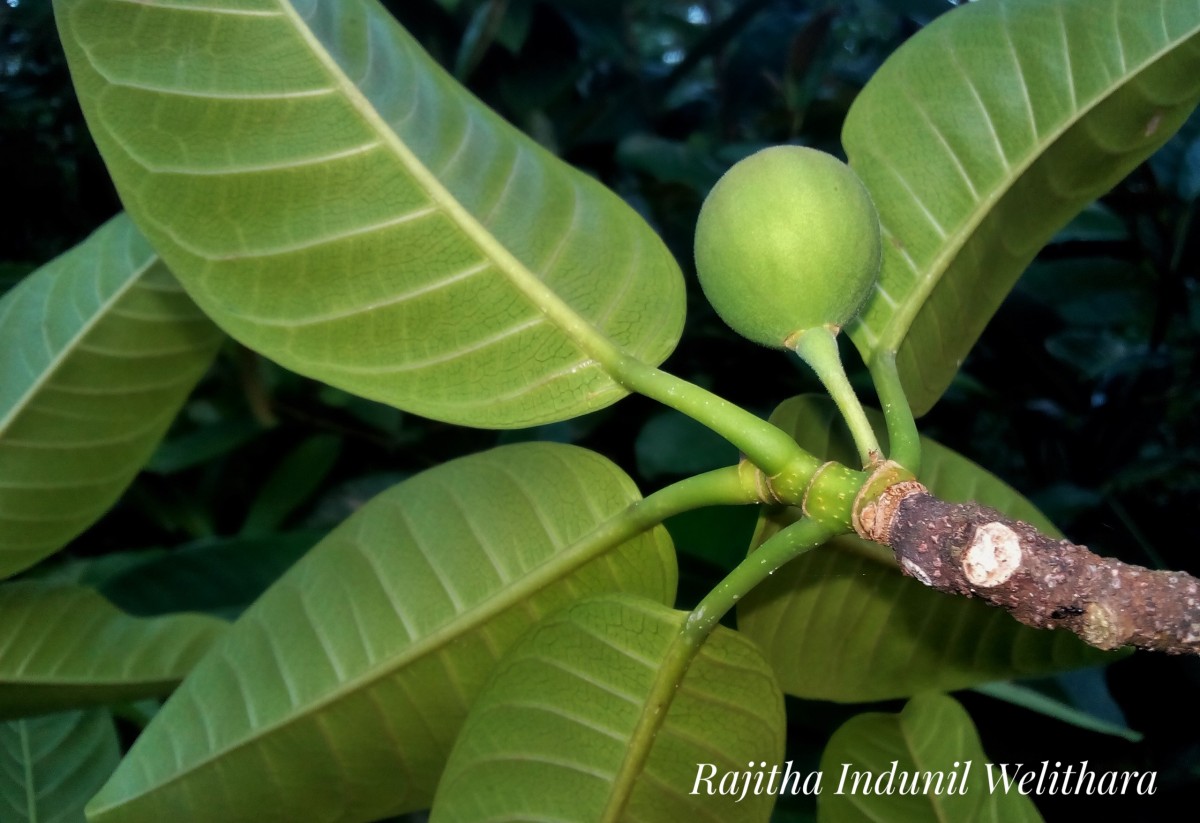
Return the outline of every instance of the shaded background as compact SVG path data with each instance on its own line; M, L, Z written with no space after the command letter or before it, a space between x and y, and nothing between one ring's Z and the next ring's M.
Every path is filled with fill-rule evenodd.
M797 142L840 153L838 135L849 104L883 58L929 20L953 6L945 0L743 0L395 0L386 4L443 64L492 106L556 153L604 181L634 205L666 239L690 278L687 335L666 367L764 415L783 398L820 387L789 358L743 341L725 327L702 299L691 268L692 230L704 194L731 162L767 144ZM1167 147L1063 232L1022 279L922 429L985 466L1033 499L1073 540L1136 564L1199 572L1200 392L1197 194L1200 190L1200 118L1194 117ZM297 377L230 342L147 470L111 513L67 550L129 569L104 584L109 597L136 614L195 608L233 615L303 550L373 494L399 479L450 458L506 442L535 438L579 443L607 454L635 477L644 492L737 458L730 448L687 419L636 396L588 417L527 431L496 433L427 421ZM0 0L0 290L81 239L120 208L76 105L46 0ZM961 693L992 760L1030 763L1089 760L1092 769L1158 770L1157 796L1104 799L1106 811L1133 820L1171 820L1165 804L1173 797L1186 807L1200 783L1200 660L1138 654L1107 669L1037 684L1039 688L1145 735L1139 743L1092 732L971 692ZM752 522L743 511L681 517L670 524L681 554L682 601L694 601L744 554ZM830 732L862 707L791 700L789 758L813 770ZM1101 801L1041 797L1037 805L1052 822L1096 811ZM812 799L780 802L777 821L813 819ZM193 547L222 545L227 563L188 565ZM855 383L872 399L862 366L849 354Z

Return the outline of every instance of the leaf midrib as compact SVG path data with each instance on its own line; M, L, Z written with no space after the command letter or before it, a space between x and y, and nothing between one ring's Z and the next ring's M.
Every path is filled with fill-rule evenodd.
M680 613L675 613L672 623L676 631L655 674L654 680L644 699L624 756L612 781L605 806L600 817L601 823L617 823L625 813L638 779L645 768L658 733L665 723L683 680L699 652L704 640L699 643L689 643L690 638L685 636L683 630L686 618Z
M599 554L641 534L652 531L653 527L613 540L610 531L621 517L619 512L600 522L589 532L551 556L524 576L515 584L452 618L449 622L413 643L402 654L387 658L313 701L267 725L252 729L252 733L224 747L216 749L188 767L179 769L167 779L154 782L136 793L127 795L108 807L90 807L93 814L128 803L135 798L145 796L178 782L236 751L249 747L282 729L318 714L327 707L349 698L420 659L436 652L455 640L484 625L492 618L515 606L564 578Z
M112 307L134 287L140 279L159 260L156 255L150 254L146 262L131 272L124 283L107 299L99 305L91 315L65 343L0 421L0 438L3 438L9 427L23 411L27 409L30 402L53 377L69 355L73 353L90 332L107 316Z
M1026 158L1019 163L1011 164L1013 173L987 197L979 200L974 215L956 235L962 239L945 247L933 260L927 275L918 277L916 285L891 316L872 348L872 359L880 353L896 353L905 341L917 316L927 304L949 266L973 236L978 228L992 212L992 208L1045 153L1047 147L1052 145L1091 112L1139 75L1200 32L1199 24L1185 35L1168 42L1148 59L1122 76L1106 90L1048 134L1045 140L1034 142ZM1005 35L1011 44L1011 31L1005 18ZM885 227L885 233L892 236Z
M586 353L611 374L610 366L620 358L620 350L610 339L562 300L487 230L408 147L382 117L359 87L348 76L288 0L277 0L277 5L345 98L368 126L392 152L428 197L496 266L512 285Z
M39 818L36 800L37 796L35 785L33 757L30 745L28 725L28 721L22 720L17 722L19 729L18 733L20 742L22 759L24 766L26 805L29 823L35 823Z
M900 730L901 737L913 763L919 773L922 769L926 765L912 736L910 726L901 712L895 719ZM947 817L947 811L940 795L936 793L924 794L939 823L953 823ZM958 742L954 754L959 756L966 747L962 744L962 730L961 726L954 726Z

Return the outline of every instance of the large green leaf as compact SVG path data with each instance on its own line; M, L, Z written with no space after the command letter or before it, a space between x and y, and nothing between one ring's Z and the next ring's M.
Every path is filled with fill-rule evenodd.
M0 717L27 715L75 707L167 695L228 626L224 621L199 615L175 615L150 619L132 617L120 611L93 590L82 587L50 585L37 581L18 581L0 587Z
M371 820L426 806L462 721L496 661L532 623L577 598L612 591L628 591L666 603L674 600L676 561L664 528L655 527L599 557L614 541L612 532L598 526L639 498L631 481L613 464L592 452L568 445L529 443L504 447L447 463L407 480L372 500L319 544L252 605L155 717L89 810L94 823L156 823L182 815L191 823L233 821Z
M865 358L894 351L905 390L918 415L933 407L1013 283L1041 247L1084 206L1118 182L1176 131L1200 98L1200 2L1194 0L978 0L942 16L907 42L881 67L852 106L842 133L846 151L879 207L885 237L883 266L878 288L849 332Z
M105 555L100 564L89 563L82 573L84 582L91 582L113 603L129 613L139 615L157 615L180 611L202 612L229 619L235 618L325 535L319 531L297 531L258 536L203 539L168 551L146 550L125 555ZM109 563L118 564L116 569L105 569Z
M0 577L13 574L65 545L112 505L150 455L192 388L208 367L222 336L185 294L127 218L119 215L70 251L38 270L0 299Z
M798 696L852 702L904 697L929 689L952 690L1000 679L1049 673L1114 659L1111 654L1096 651L1068 632L1036 630L1018 623L1001 610L975 601L938 592L902 575L889 549L852 536L842 536L784 566L743 600L738 611L739 627L760 645L788 693ZM1054 527L1031 504L1010 487L969 460L927 438L922 438L923 481L937 496L955 503L976 500L1056 535ZM834 427L837 411L825 397L803 396L784 401L771 418L807 448L832 459L854 459L855 451L842 427ZM755 546L798 517L795 509L771 512L760 523ZM880 414L871 414L882 439L886 439Z
M744 775L748 764L779 764L784 750L785 724L782 695L770 669L755 647L739 634L720 627L700 648L682 678L664 668L688 615L645 600L616 596L577 603L544 621L504 658L470 715L451 756L434 805L431 823L467 823L498 820L605 821L749 823L768 820L775 796L751 791L741 798L741 784L732 787L728 774Z
M119 743L111 715L103 709L55 714L0 723L0 819L7 823L84 823L84 805L112 773L120 758Z
M126 205L201 306L235 337L290 368L360 394L440 419L480 426L513 427L566 418L610 404L625 393L600 364L615 357L608 338L655 364L669 355L683 327L684 291L679 269L661 241L627 205L597 182L565 165L495 115L445 74L374 0L215 0L201 4L147 0L56 0L58 21L85 114Z
M899 714L869 713L857 715L835 731L822 757L822 772L828 781L818 799L818 823L943 823L947 821L970 821L974 823L1041 823L1041 816L1028 796L1001 788L1000 769L988 762L971 718L955 700L939 693L915 696Z

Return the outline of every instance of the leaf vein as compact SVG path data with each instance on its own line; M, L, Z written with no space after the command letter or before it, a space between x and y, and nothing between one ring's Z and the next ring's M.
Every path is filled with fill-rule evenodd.
M289 317L285 319L255 315L240 315L246 319L265 326L294 328L342 320L402 303L440 290L471 278L490 269L492 265L490 261L484 261L396 294L390 295L387 299L320 314L301 317ZM407 365L413 365L410 361Z
M237 9L198 5L187 3L167 2L163 0L111 0L109 1L120 4L140 6L155 9L196 12L217 15L254 17L278 17L282 16L281 12L258 9Z
M383 145L381 140L373 139L351 147L323 154L272 162L260 162L243 165L210 167L200 166L179 166L159 165L140 159L136 162L153 174L175 174L187 176L228 176L299 169L357 156L371 151Z
M440 212L435 206L430 205L387 218L374 223L344 229L331 234L268 248L247 250L220 254L214 254L202 251L194 246L190 248L182 242L179 243L197 256L215 262L261 258L293 253L382 230L418 220Z

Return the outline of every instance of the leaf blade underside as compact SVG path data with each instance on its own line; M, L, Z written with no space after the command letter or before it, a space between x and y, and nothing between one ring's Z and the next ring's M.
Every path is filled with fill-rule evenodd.
M766 823L775 799L766 792L739 797L706 792L727 773L744 771L748 762L778 763L783 755L786 723L781 693L769 666L746 638L720 626L700 648L682 677L669 683L660 682L660 673L688 615L642 599L613 596L576 603L544 620L505 657L470 715L449 762L431 816L432 823L468 823L485 820L635 821L671 823L681 820ZM696 778L699 769L710 783Z
M0 638L0 718L30 715L101 704L165 696L173 690L202 655L228 627L224 620L193 614L181 614L139 619L122 612L93 590L82 586L59 586L32 580L13 582L0 587L0 625L8 630Z
M83 806L112 772L120 758L120 744L112 716L104 709L60 713L0 723L0 818L7 823L84 823Z
M955 9L922 30L885 62L851 107L842 134L847 154L878 206L885 240L881 277L863 312L847 329L865 360L894 351L903 387L916 414L925 414L941 396L992 315L1039 249L1079 211L1122 179L1175 132L1200 100L1200 3L1195 0L1061 0L984 0Z
M557 444L525 443L461 458L413 477L370 501L306 555L249 608L163 707L89 809L93 823L150 823L185 809L191 821L370 820L426 807L462 720L499 656L541 616L579 598L607 591L628 591L666 603L675 598L675 556L664 528L655 527L596 557L612 543L585 547L598 526L639 498L631 481L609 461L585 449Z
M115 502L152 453L193 388L206 371L224 337L188 297L126 216L120 214L72 249L34 272L0 299L0 578L20 571L65 545L104 513Z
M959 703L947 695L928 693L913 697L899 714L865 713L851 718L834 733L821 759L822 772L846 780L818 796L818 823L857 823L864 820L902 820L911 823L941 823L945 821L971 821L979 823L1041 823L1042 819L1030 797L1019 791L1006 791L998 778L994 791L988 777L989 762L971 718ZM895 777L888 777L895 760Z
M375 1L245 0L200 6L125 0L59 0L56 12L85 114L124 201L200 305L235 337L285 366L359 394L450 422L500 428L525 426L567 418L610 404L625 394L600 363L618 344L640 358L658 364L672 351L682 329L684 297L681 273L663 244L631 209L600 184L563 163L503 121L447 76Z

